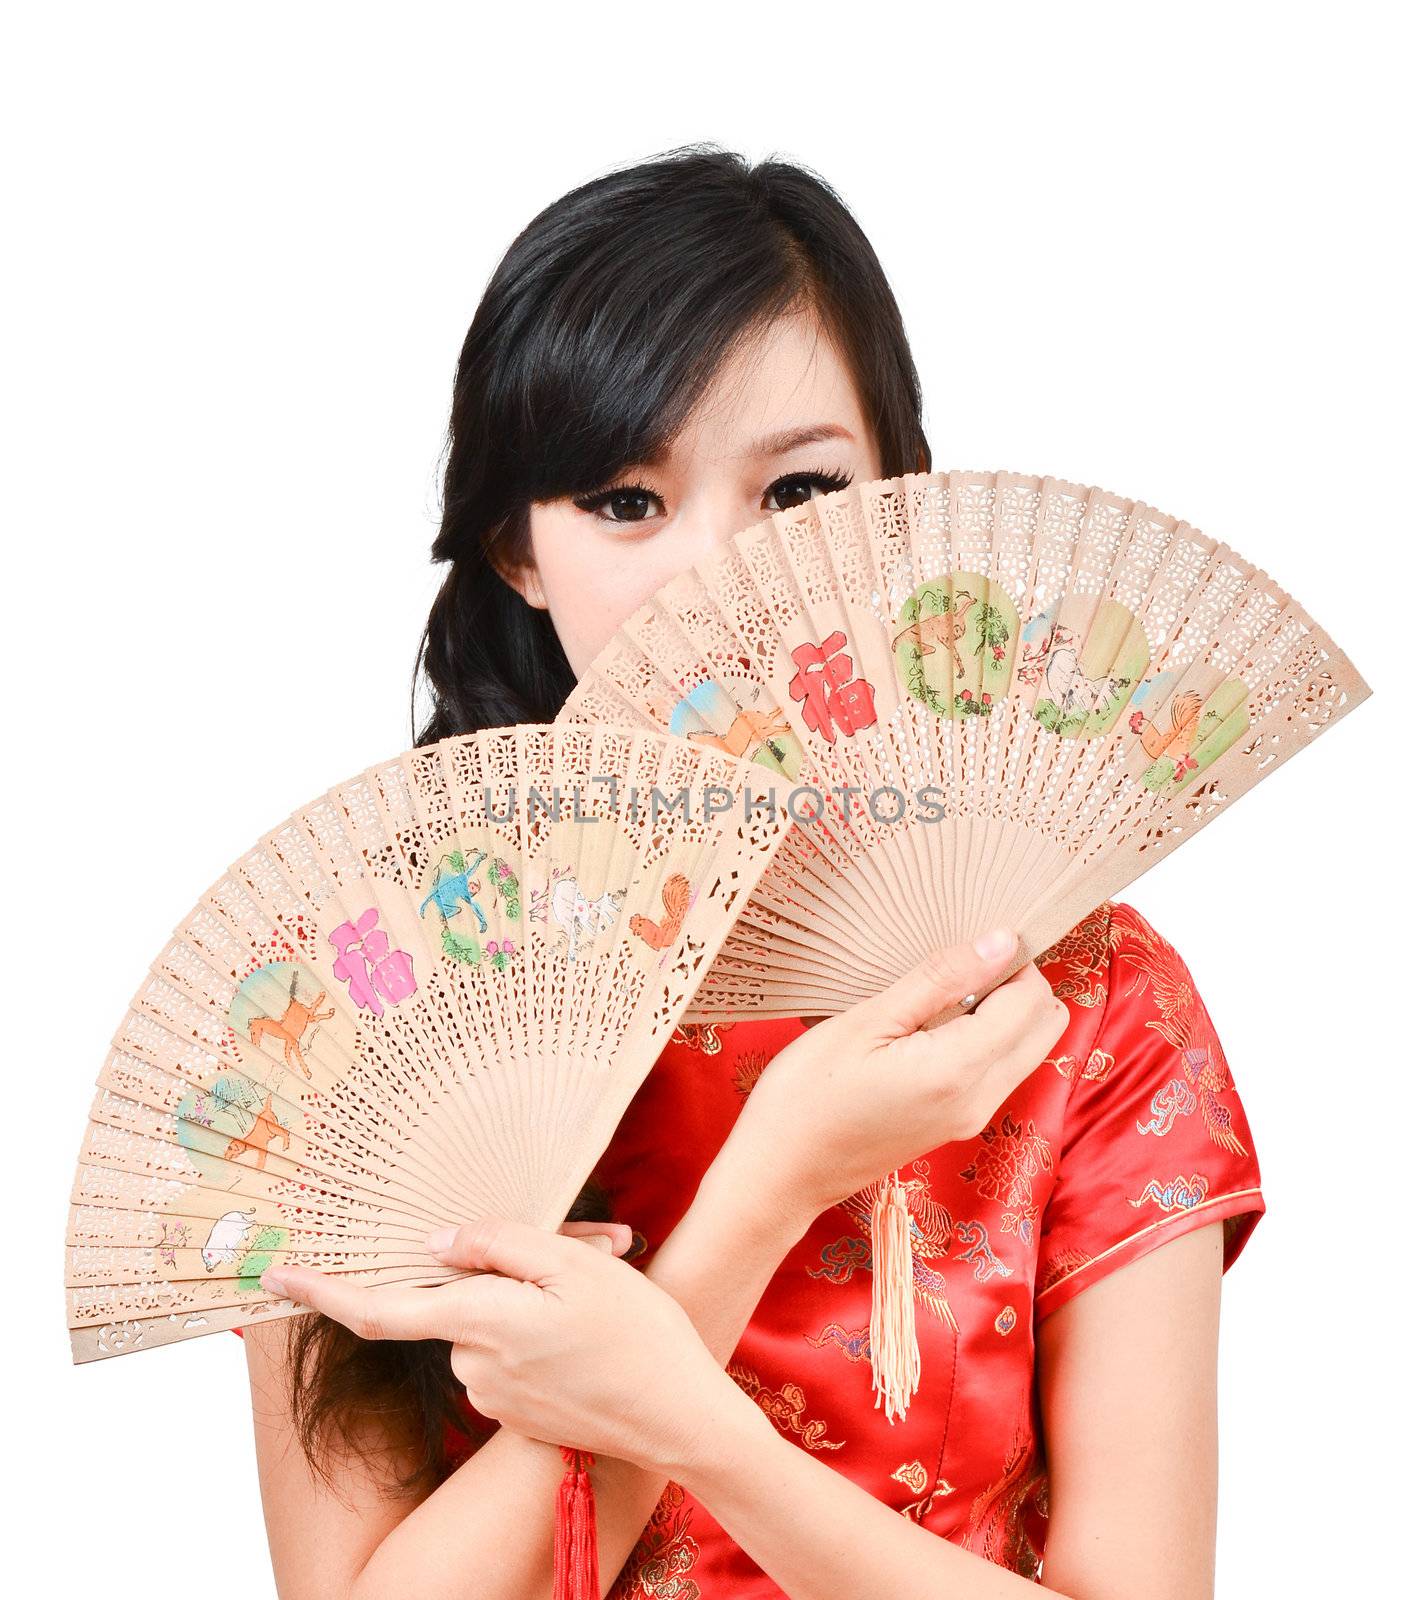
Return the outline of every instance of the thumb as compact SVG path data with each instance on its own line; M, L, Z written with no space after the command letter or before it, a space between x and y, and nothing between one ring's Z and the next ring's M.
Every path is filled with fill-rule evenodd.
M884 1040L908 1036L949 1007L978 992L980 987L997 976L1017 953L1019 941L1015 930L1000 927L974 941L940 948L931 952L904 976L858 1006L875 1037Z
M525 1281L539 1283L567 1268L575 1260L584 1260L578 1240L513 1219L495 1215L456 1227L436 1230L426 1239L426 1248L447 1265L497 1272Z

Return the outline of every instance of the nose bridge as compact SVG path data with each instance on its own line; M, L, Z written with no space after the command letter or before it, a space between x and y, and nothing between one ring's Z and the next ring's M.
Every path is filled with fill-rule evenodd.
M711 488L684 507L685 522L683 546L692 562L713 558L720 552L721 548L755 520L754 514L748 514L745 503L729 487Z

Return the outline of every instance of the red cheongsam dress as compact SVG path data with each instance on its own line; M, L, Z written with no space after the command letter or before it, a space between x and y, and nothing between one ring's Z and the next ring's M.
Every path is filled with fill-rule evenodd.
M891 1425L874 1403L868 1345L871 1279L869 1195L855 1196L819 1216L773 1276L727 1367L785 1435L914 1521L1025 1577L1038 1577L1047 1524L1047 1488L1034 1378L1036 1323L1101 1277L1193 1227L1224 1221L1224 1268L1234 1263L1264 1209L1259 1166L1246 1116L1210 1018L1181 957L1132 906L1107 901L1037 960L1070 1017L1052 1055L1020 1085L975 1138L940 1146L902 1169L912 1216L920 1383L905 1416ZM685 1212L766 1062L805 1029L796 1020L679 1029L630 1104L595 1173L613 1196L612 1216L635 1230L628 1261L648 1261ZM763 1600L784 1595L688 1492L670 1482L610 1591L610 1600Z

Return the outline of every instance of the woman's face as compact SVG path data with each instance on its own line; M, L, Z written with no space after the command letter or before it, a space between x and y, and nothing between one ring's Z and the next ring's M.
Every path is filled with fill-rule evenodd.
M530 604L548 610L571 667L579 677L622 622L670 578L713 553L719 544L770 514L854 481L880 477L878 446L870 434L850 375L829 339L809 319L786 317L773 324L762 342L730 357L663 460L633 466L592 495L534 503L531 508L531 563L506 576Z

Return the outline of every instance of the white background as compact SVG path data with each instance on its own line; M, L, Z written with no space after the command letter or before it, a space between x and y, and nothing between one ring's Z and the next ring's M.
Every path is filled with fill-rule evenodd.
M1224 1288L1218 1594L1363 1592L1408 1581L1415 1528L1416 984L1414 957L1417 660L1406 608L1418 595L1415 116L1401 6L817 7L514 8L513 21L471 7L31 5L3 38L5 672L11 817L4 904L8 1121L7 1455L21 1485L16 1510L53 1593L260 1595L270 1591L241 1344L229 1334L74 1370L62 1318L61 1239L73 1161L107 1038L172 925L229 860L302 800L410 742L407 700L413 653L439 574L428 562L449 386L467 321L503 249L537 209L595 173L694 139L805 161L835 185L867 229L898 295L924 383L935 468L1008 468L1098 483L1188 519L1266 568L1333 632L1374 688L1374 699L1125 893L1183 952L1225 1043L1259 1146L1269 1211Z

